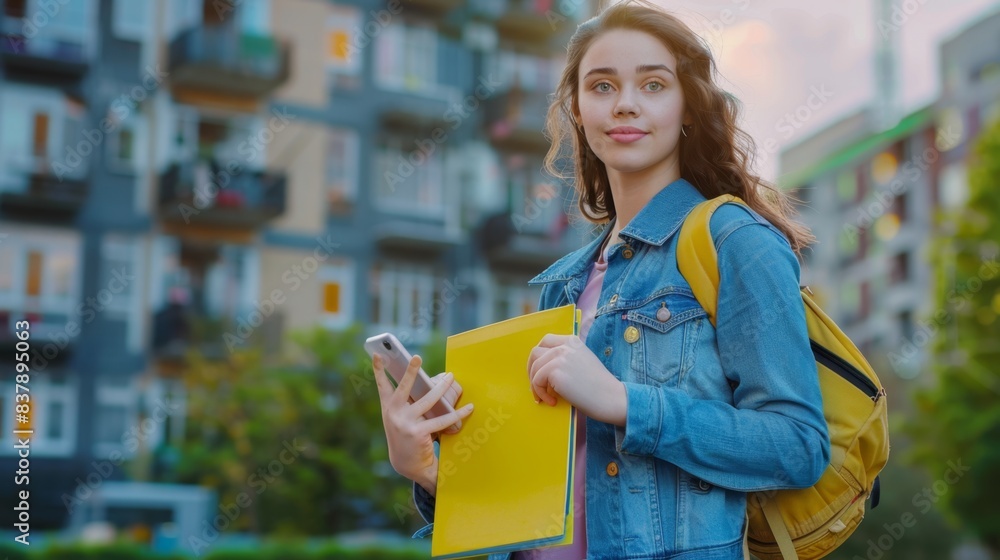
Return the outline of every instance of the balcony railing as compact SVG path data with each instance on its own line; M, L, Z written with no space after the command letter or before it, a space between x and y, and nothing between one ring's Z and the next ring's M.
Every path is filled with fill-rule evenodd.
M502 212L486 216L477 228L476 235L478 247L493 265L511 269L517 269L536 274L569 252L579 248L580 244L577 233L565 223L556 223L563 218L559 215L545 225L546 233L542 235L535 234L541 229L530 231L519 229L515 222L516 218L509 213Z
M266 355L275 355L280 352L285 319L279 311L266 317L258 327L253 328L248 336L237 335L242 319L244 324L254 311L247 309L228 316L212 316L197 310L193 306L171 303L158 310L153 316L152 351L156 359L166 362L183 362L188 352L193 351L212 361L223 360L238 348L256 347L262 349Z
M86 180L66 177L60 178L49 172L29 173L23 188L0 190L0 211L7 217L24 220L47 222L68 223L74 220L85 203L89 193L89 186Z
M545 120L549 105L548 97L545 92L514 89L497 95L484 101L484 115L488 134L495 145L513 148L545 149L549 144L544 135Z
M23 308L30 306L21 304L15 304L19 309L9 309L0 311L0 349L3 353L0 357L0 362L13 361L21 351L17 349L19 341L23 351L24 345L18 333L30 332L32 342L28 356L36 368L43 368L49 364L62 364L68 360L77 344L77 335L66 326L73 323L73 316L68 312L60 312L51 308L28 311ZM29 323L31 327L15 326L23 322Z
M504 4L505 9L497 21L498 31L507 36L527 40L544 40L550 38L563 31L576 17L575 13L564 13L562 9L563 5L574 4L552 1L550 7L543 9L537 0L497 0L495 4Z
M170 45L170 66L172 85L244 97L260 97L265 96L283 84L289 77L290 46L270 36L248 35L231 26L210 26L191 28L181 33Z
M159 206L160 215L163 220L185 224L192 223L220 227L250 229L259 228L272 219L284 213L286 207L287 187L287 176L283 173L264 171L240 171L232 174L224 169L217 169L214 173L207 163L185 165L173 164L160 177Z
M430 10L436 10L440 11L449 10L461 7L464 0L408 0L410 1L406 4Z
M33 24L26 24L24 19L2 16L0 20L0 60L8 68L32 74L74 79L81 77L89 68L90 60L83 40L70 40L45 36L39 33L27 33L27 29L33 29Z

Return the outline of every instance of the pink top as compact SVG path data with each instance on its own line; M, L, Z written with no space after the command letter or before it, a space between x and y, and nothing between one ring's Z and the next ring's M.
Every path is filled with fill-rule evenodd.
M574 531L573 544L565 546L551 547L514 552L511 560L578 560L585 559L587 554L586 521L586 416L576 408L576 451L574 469ZM578 299L576 306L582 310L582 319L578 330L580 338L585 341L591 325L595 319L596 307L607 265L606 258L607 249L603 248L597 261L592 265L587 284Z

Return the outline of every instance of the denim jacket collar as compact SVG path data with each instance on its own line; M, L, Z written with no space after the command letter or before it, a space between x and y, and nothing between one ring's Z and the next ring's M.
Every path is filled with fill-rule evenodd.
M695 186L682 177L660 190L619 233L620 238L638 241L651 245L661 246L679 229L688 213L699 203L707 199ZM529 285L540 284L555 281L564 281L583 273L596 258L598 250L613 229L617 218L613 218L604 228L600 235L585 246L564 256L535 277L528 281Z

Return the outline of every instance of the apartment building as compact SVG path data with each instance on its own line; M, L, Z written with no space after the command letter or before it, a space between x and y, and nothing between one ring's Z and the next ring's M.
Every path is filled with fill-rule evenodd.
M297 0L277 14L275 26L299 43L298 71L274 100L294 116L293 133L276 138L273 153L279 154L300 137L309 137L290 163L292 194L288 210L266 234L262 286L297 293L280 309L281 323L289 329L320 323L333 327L360 320L372 335L389 329L418 348L435 329L448 334L536 309L539 291L526 285L528 279L580 242L580 231L564 227L560 220L570 192L540 172L547 143L541 131L548 99L561 69L560 45L581 14L561 12L553 1L475 1L343 2L328 4ZM333 244L337 253L301 282L288 283L287 272Z
M150 485L170 469L170 450L184 434L184 392L178 381L185 352L193 346L210 356L225 357L235 332L240 343L260 343L275 351L288 331L322 324L333 331L358 321L371 334L391 329L418 351L434 331L456 332L535 310L539 293L525 283L537 272L586 240L591 227L569 224L562 210L573 210L570 190L540 171L547 144L541 130L548 99L562 68L565 39L588 9L585 2L534 0L282 0L72 0L0 0L0 318L3 361L13 360L14 323L28 320L32 336L32 528L40 531L95 520L141 519L154 528L171 518L183 535L211 508L210 497L185 487ZM11 399L0 402L0 468L13 470ZM140 473L97 466L147 454L152 458ZM105 502L97 509L86 496L103 485ZM14 395L8 379L2 394Z
M207 352L219 351L221 330L258 301L261 231L285 209L287 180L281 167L269 167L263 132L273 125L269 102L271 92L287 80L291 50L269 32L270 3L250 0L231 13L208 1L136 2L117 0L4 1L0 82L0 226L4 235L0 249L0 314L7 351L2 359L13 360L14 325L28 320L32 344L32 529L65 528L71 517L93 506L95 492L132 479L148 480L170 465L155 458L183 434L183 396L178 379L183 352L194 343ZM5 378L0 463L16 471L11 438L13 379ZM122 461L151 453L154 459L144 471L126 473ZM104 502L100 506L106 519L117 519L128 506ZM184 488L179 487L161 503L143 503L171 511ZM183 528L194 520L174 519Z
M781 183L804 201L800 218L812 228L820 241L806 256L802 283L812 286L826 306L878 369L895 378L913 379L927 370L929 349L930 316L934 311L933 278L928 257L929 242L940 233L937 212L964 204L967 194L967 168L970 148L985 122L1000 118L1000 15L994 12L940 45L942 86L939 99L883 127L877 108L865 108L836 122L781 152Z

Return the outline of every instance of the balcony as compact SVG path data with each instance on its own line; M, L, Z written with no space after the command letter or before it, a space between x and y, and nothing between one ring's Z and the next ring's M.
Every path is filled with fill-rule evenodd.
M235 27L227 26L210 27L195 27L182 32L170 45L170 64L171 82L173 86L241 97L257 98L266 96L286 82L289 76L290 58L290 46L273 37L242 34Z
M509 213L498 213L484 219L477 231L477 244L492 266L506 270L517 270L532 274L537 274L566 254L579 248L579 243L574 243L572 229L559 227L553 223L551 233L536 235L523 229L519 233L517 226Z
M443 91L438 95L424 95L408 91L386 91L381 94L381 107L379 113L381 125L388 128L416 128L431 129L444 125L449 114L449 103L448 98Z
M234 321L220 318L208 317L197 312L189 305L169 304L155 313L153 320L153 339L152 343L153 355L159 360L167 362L183 362L187 353L193 351L200 353L204 358L215 361L224 359L228 352L224 339L225 332L232 333L236 326Z
M0 192L0 213L9 218L60 224L72 223L85 203L89 193L89 185L84 179L63 177L61 180L50 171L29 173L22 189L5 189Z
M47 365L63 365L69 362L77 343L78 332L74 332L69 326L80 317L58 309L45 309L32 302L32 298L26 298L16 304L20 309L0 310L0 363L15 362L18 353L17 345L21 340L17 333L26 333L30 336L29 365L36 370L44 369ZM30 327L26 329L17 324L24 322L30 323Z
M287 177L284 173L242 170L232 175L221 168L213 173L208 163L185 165L173 164L160 176L159 213L162 220L182 225L195 224L220 228L249 229L258 229L285 211L287 192Z
M548 94L538 91L511 90L484 101L484 118L488 135L495 146L502 149L542 151L548 148L549 142L544 135L545 120L549 105Z
M32 28L32 23L26 26L24 19L5 16L0 21L0 61L8 71L52 78L76 80L83 76L89 68L90 60L82 38L74 41L52 37L46 37L37 32L31 37L25 36L25 30Z
M566 29L576 18L575 13L564 13L560 8L561 2L552 2L551 9L543 10L533 5L536 0L497 0L496 5L504 4L505 9L496 22L498 30L502 35L516 39L530 41L542 41L552 38Z
M275 356L280 352L285 321L282 313L276 312L264 318L258 326L247 329L248 319L255 316L253 309L247 309L232 316L217 317L197 310L194 305L169 303L153 315L153 327L152 354L166 373L177 369L171 367L184 364L188 352L196 352L209 361L223 361L237 348L260 348L266 356Z
M450 231L443 223L422 223L406 220L380 219L374 226L374 238L378 246L384 250L395 250L400 252L417 253L436 253L460 246L465 240L462 234Z
M455 9L460 7L463 5L465 0L409 0L406 4L407 7L413 6L414 7L432 11L443 11Z

